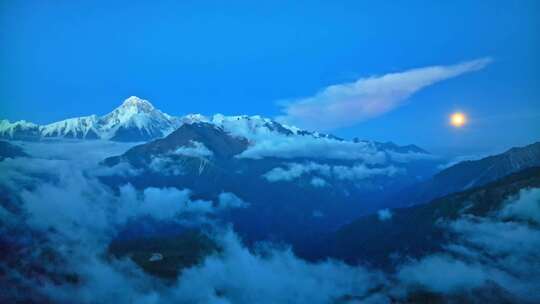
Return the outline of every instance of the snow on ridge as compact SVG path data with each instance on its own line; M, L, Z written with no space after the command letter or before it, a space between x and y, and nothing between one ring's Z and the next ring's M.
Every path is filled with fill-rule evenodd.
M4 119L0 121L0 132L2 132L13 129L15 127L19 127L27 129L28 128L33 128L38 127L38 125L31 122L29 122L25 120L14 121L13 123L8 120Z
M173 153L173 154L186 156L191 157L204 158L213 156L213 152L204 145L203 143L195 141L191 141L191 145L182 146L176 149Z
M75 118L71 118L45 125L40 127L41 136L48 137L60 137L64 135L71 134L76 134L81 136L85 138L89 131L93 130L96 123L98 119L96 115L87 116Z
M147 107L154 108L154 106L147 100L140 98L136 96L131 96L124 100L124 101L121 106L134 106L143 105Z
M101 117L99 123L101 128L105 130L112 130L122 125L133 126L139 129L148 129L150 125L163 125L172 124L174 120L171 116L163 113L146 100L133 96L131 96L124 101L121 105L109 113Z
M140 133L151 137L164 136L168 134L178 127L180 123L178 119L162 112L158 110L148 101L134 96L130 96L121 105L109 113L102 116L93 115L66 119L41 126L23 121L12 123L3 120L0 124L0 136L13 138L15 130L19 131L25 128L36 128L38 132L35 137L69 137L86 139L87 136L93 139L112 139L116 134L119 129L134 129Z
M297 128L283 125L271 119L262 117L258 115L250 116L246 115L226 116L222 114L215 114L210 118L197 114L188 114L183 121L189 123L206 122L222 129L231 135L237 137L246 138L250 143L249 147L236 157L258 159L268 157L291 158L303 157L312 158L361 160L367 164L383 164L389 161L404 163L417 160L430 160L430 154L404 152L398 152L384 149L380 143L369 141L355 141L345 140L329 135L316 132L311 132Z
M17 137L16 132L27 134L27 133L38 132L40 127L36 124L23 120L16 121L12 123L8 120L0 120L0 137L14 138Z
M221 128L233 136L245 138L250 142L249 148L236 157L258 159L268 157L291 158L303 157L312 158L361 160L367 164L383 164L389 161L403 163L420 160L434 160L433 155L426 153L403 151L398 152L391 149L385 149L383 144L371 141L358 141L346 140L330 135L317 132L312 132L289 126L285 126L271 119L256 115L252 116L245 115L231 116L216 114L210 119L204 118L212 124Z
M255 159L269 157L293 158L298 157L338 159L360 159L369 164L381 164L389 160L397 162L406 162L427 158L423 157L430 154L416 153L395 152L385 148L384 144L368 141L356 141L346 140L330 135L317 132L312 132L279 123L274 120L257 115L236 115L228 116L221 114L216 114L208 117L201 114L189 114L182 116L172 116L157 109L148 101L135 96L132 96L124 100L122 104L110 112L102 116L93 115L67 119L42 126L23 121L12 123L6 120L0 121L0 137L14 138L16 132L25 132L22 137L49 137L116 140L139 141L152 139L166 136L175 130L183 124L208 123L223 130L233 136L247 139L250 144L247 150L241 153L238 157ZM119 139L117 134L122 134L125 138ZM133 140L130 136L135 136Z

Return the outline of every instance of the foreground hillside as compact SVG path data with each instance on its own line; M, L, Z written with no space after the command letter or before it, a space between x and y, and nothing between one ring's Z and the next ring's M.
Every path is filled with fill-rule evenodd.
M442 170L430 178L406 190L404 195L397 196L393 198L399 206L404 206L427 202L433 199L444 195L469 189L481 186L501 178L508 175L531 167L540 166L540 142L521 147L514 147L502 153L486 157L476 160L463 161Z
M521 190L540 188L540 167L534 167L505 177L489 184L442 197L425 204L408 208L385 210L369 216L362 217L343 227L327 239L323 247L329 251L325 254L354 263L370 261L378 265L385 266L395 265L400 262L395 256L408 257L417 257L442 250L453 237L452 233L445 224L463 218L499 218L509 199L519 194ZM537 228L539 223L535 213L540 207L540 197L536 197L531 204L531 219L524 221ZM512 217L500 217L509 220L513 219L524 220L521 216Z

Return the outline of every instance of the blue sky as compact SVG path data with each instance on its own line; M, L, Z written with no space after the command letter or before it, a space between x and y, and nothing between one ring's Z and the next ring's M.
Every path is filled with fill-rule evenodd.
M131 94L147 99L165 112L175 115L190 113L257 114L270 117L284 116L283 101L296 102L308 99L332 85L350 84L362 79L434 66L449 66L477 59L492 58L485 67L437 82L415 91L390 109L376 115L354 119L347 126L332 125L330 132L347 138L357 137L382 141L391 140L401 144L414 143L438 153L454 154L489 153L517 145L523 145L540 139L540 66L539 55L540 1L380 1L376 4L358 1L182 1L14 1L0 0L0 117L12 120L25 119L41 124L75 116L106 113ZM469 114L470 122L464 129L448 127L448 115L457 109Z

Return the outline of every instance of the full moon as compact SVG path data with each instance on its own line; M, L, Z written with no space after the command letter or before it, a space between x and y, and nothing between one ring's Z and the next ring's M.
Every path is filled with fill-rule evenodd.
M465 115L465 114L458 112L454 113L450 116L450 123L455 127L461 127L465 124L467 119Z

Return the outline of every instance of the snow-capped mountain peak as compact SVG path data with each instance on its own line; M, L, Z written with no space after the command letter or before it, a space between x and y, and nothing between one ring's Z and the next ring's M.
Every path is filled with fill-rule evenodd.
M67 138L92 139L104 139L120 141L145 141L165 136L177 128L181 123L180 119L173 117L158 110L148 101L135 96L131 96L125 100L122 104L106 115L100 116L94 115L71 118L41 126L23 121L14 122L4 121L0 121L0 137L12 139L37 139L46 137Z
M256 142L262 137L304 135L316 137L327 137L329 136L315 132L310 132L278 123L271 119L255 115L251 116L245 115L229 116L218 114L209 117L199 114L190 114L177 117L166 114L157 109L147 100L135 96L131 96L123 101L120 105L110 112L102 116L93 115L66 119L64 120L41 126L24 122L10 123L6 121L0 124L0 137L9 138L18 138L18 133L25 131L24 137L42 138L47 137L90 139L102 139L122 141L144 141L166 136L183 124L208 123L220 128L234 136L243 137ZM33 128L33 134L25 130Z
M47 137L87 139L101 139L117 141L147 141L164 137L176 130L183 125L201 124L210 125L233 137L247 140L250 148L241 156L255 158L282 156L286 154L292 157L306 157L306 153L312 156L318 156L322 153L327 157L354 159L368 150L376 154L382 151L388 151L390 157L405 155L404 159L407 160L411 157L423 157L428 153L419 149L414 150L389 143L384 144L365 141L348 141L332 135L309 131L282 124L274 120L257 115L243 115L229 116L221 114L216 114L208 117L200 114L191 114L175 117L162 112L156 108L148 101L135 96L131 96L123 101L120 105L110 112L102 116L93 115L68 119L41 126L24 122L10 123L6 121L0 122L0 137L11 139L38 139Z
M114 124L115 123L124 123L131 119L134 115L147 114L157 116L164 116L164 118L169 118L160 111L155 108L149 101L139 98L135 96L131 96L125 100L122 104L111 112L107 114L102 117L104 121L110 121Z
M125 141L138 140L146 140L163 136L168 134L178 127L180 123L178 119L164 113L157 109L148 101L135 96L131 96L125 100L122 104L111 112L101 117L98 123L98 128L103 131L101 138Z
M135 96L131 96L124 101L121 105L108 114L104 115L101 119L102 127L107 130L111 130L121 126L122 125L132 125L140 129L146 128L148 124L159 123L171 120L171 116L165 114L158 110L148 101Z
M128 98L115 110L122 111L133 113L139 113L143 112L147 113L151 112L155 110L155 108L148 100L142 99L136 96L132 96Z

